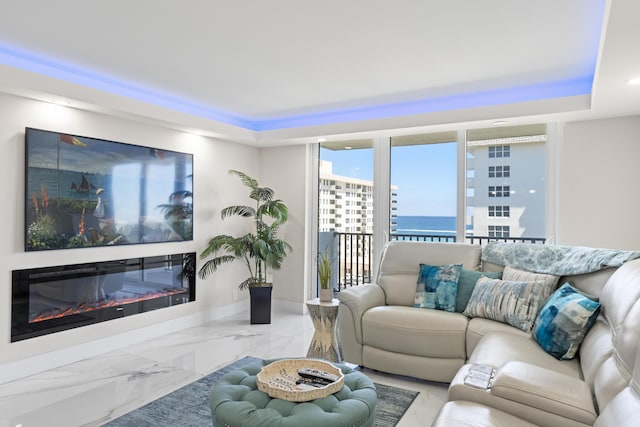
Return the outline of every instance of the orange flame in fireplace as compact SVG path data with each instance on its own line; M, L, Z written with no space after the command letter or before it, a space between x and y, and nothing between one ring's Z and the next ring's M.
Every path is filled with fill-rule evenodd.
M169 296L188 293L188 289L167 289L162 291L148 293L139 297L129 297L110 300L105 300L94 303L86 303L52 312L51 310L41 313L29 320L29 323L33 323L60 318L72 315L90 312L106 308L123 306L129 304Z

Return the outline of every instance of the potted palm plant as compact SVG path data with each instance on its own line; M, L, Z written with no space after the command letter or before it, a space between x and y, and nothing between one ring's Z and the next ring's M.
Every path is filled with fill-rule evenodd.
M333 298L333 290L331 286L332 269L332 265L327 246L322 253L318 254L318 278L320 286L320 292L319 297L321 302L331 302Z
M234 205L222 209L221 216L223 220L232 216L251 218L254 223L253 230L241 236L217 235L210 239L207 246L200 255L200 259L208 259L199 269L199 276L204 279L214 272L223 264L235 261L241 261L247 268L248 276L238 285L241 290L249 289L251 302L251 324L270 323L272 283L267 283L267 273L269 269L279 269L291 248L289 244L278 237L278 230L288 219L288 208L282 200L274 198L274 191L270 188L260 186L257 180L240 171L234 170L229 170L229 174L239 177L244 185L249 189L249 197L256 202L254 206Z

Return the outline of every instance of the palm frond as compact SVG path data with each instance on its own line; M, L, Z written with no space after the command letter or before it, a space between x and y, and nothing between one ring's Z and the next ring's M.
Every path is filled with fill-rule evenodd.
M218 235L209 240L207 247L203 251L200 255L200 259L204 259L214 254L222 248L230 241L234 240L235 238L231 236L227 235Z
M223 255L218 257L213 258L205 262L198 272L199 276L203 279L207 278L210 275L217 270L220 265L234 261L236 257L229 255Z
M256 215L259 217L267 216L273 219L275 222L280 224L286 222L288 218L288 209L282 200L277 199L271 200L261 205L256 212Z
M259 202L266 202L271 201L274 195L274 191L271 188L263 187L253 188L250 194L250 198Z
M259 187L259 185L258 181L244 173L240 171L234 170L230 170L227 172L231 175L234 175L240 178L243 184L247 187L253 190Z
M221 214L221 218L224 219L231 216L252 217L256 215L256 210L252 207L240 205L230 206L222 209Z

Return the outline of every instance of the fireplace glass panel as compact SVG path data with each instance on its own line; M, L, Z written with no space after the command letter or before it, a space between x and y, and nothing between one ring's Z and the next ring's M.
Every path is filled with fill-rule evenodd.
M195 300L195 281L192 273L195 253L140 258L20 270L13 271L12 333L11 340L16 341L68 329L184 303Z

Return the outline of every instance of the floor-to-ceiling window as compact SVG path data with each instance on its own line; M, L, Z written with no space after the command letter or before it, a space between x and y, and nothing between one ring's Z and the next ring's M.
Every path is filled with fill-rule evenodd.
M544 124L468 130L466 135L467 157L467 236L476 243L496 239L535 241L544 241L546 234L546 158L547 130Z
M333 282L337 288L370 282L375 276L375 261L379 259L384 243L391 239L454 242L464 241L483 245L492 240L544 242L547 237L547 204L549 183L547 174L548 132L546 124L456 130L431 133L346 141L322 142L319 151L318 214L318 253L329 248L335 261Z
M392 214L391 219L391 239L402 240L415 240L453 242L456 238L457 194L457 134L456 131L395 137L391 137L390 173Z
M374 213L374 190L373 141L367 139L357 140L321 143L319 155L318 212L318 252L327 251L332 261L332 282L335 287L351 286L371 282L371 247L374 229L373 225Z

